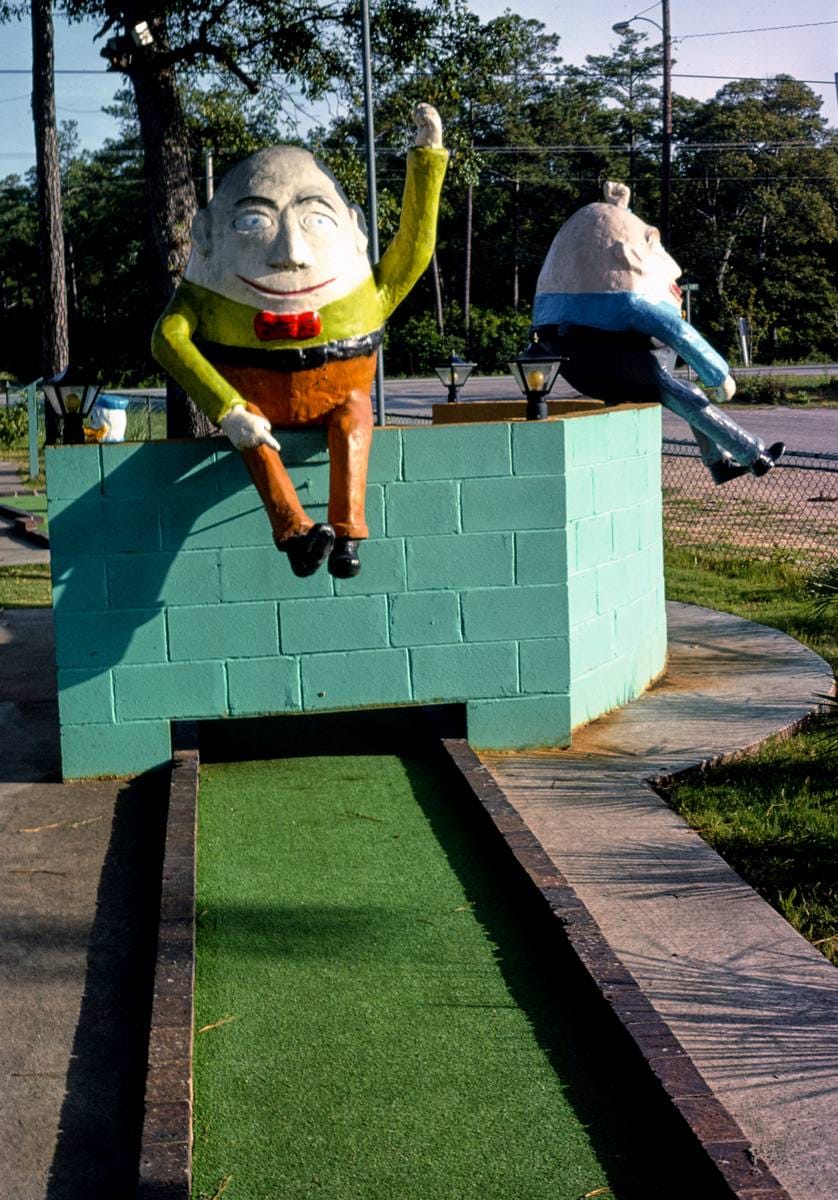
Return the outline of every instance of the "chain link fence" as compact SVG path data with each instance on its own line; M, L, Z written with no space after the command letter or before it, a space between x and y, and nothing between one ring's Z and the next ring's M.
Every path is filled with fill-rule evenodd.
M788 449L774 469L761 479L748 474L718 487L701 461L696 444L689 440L663 439L664 533L672 546L731 549L754 558L776 560L780 558L811 568L838 559L838 455Z

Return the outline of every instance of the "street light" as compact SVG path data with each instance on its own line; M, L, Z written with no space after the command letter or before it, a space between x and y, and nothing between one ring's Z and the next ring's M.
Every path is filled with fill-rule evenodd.
M83 420L88 416L96 401L100 390L100 384L80 381L78 374L69 368L42 383L44 394L52 409L62 420L62 444L84 444Z
M448 402L457 402L459 389L464 386L477 364L465 360L452 352L449 357L447 363L435 366L435 371L442 384L448 388Z
M634 21L641 20L653 25L661 32L663 48L663 72L662 105L663 129L662 133L660 223L661 240L665 246L669 244L670 224L671 163L672 129L672 42L670 30L670 0L662 0L662 24L644 16L638 15L626 21L618 22L612 26L613 31L622 35L629 31L631 25Z
M559 373L563 358L552 354L539 342L538 333L533 333L533 339L524 354L508 363L509 369L527 401L526 417L527 421L546 419L548 412L546 397L552 388Z

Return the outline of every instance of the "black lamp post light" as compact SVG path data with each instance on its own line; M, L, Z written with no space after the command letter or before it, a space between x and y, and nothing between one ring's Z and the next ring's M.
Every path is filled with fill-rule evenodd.
M562 358L552 354L538 341L538 335L534 333L532 341L523 355L509 362L509 369L527 401L526 420L541 420L547 418L548 410L546 398L553 386L559 374Z
M51 379L44 381L42 385L45 396L50 405L62 422L62 441L64 445L85 443L83 422L89 415L100 392L100 384L80 381L78 374L66 367L65 370Z
M447 363L436 366L435 370L443 386L448 388L448 402L457 402L459 389L463 387L476 367L476 363L467 361L451 352Z

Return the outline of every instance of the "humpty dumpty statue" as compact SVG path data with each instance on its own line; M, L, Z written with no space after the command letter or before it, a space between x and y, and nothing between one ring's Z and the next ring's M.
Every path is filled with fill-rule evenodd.
M364 220L359 208L350 205L332 174L307 150L286 145L258 151L226 174L209 206L195 215L192 249L183 280L155 328L151 347L156 358L240 451L265 506L277 548L288 555L290 567L299 577L313 574L327 558L330 574L345 579L361 570L357 542L368 535L364 512L367 466L373 424L370 391L384 323L429 264L434 246L439 198L448 157L437 111L424 103L416 109L417 140L407 156L407 172L399 230L377 266L370 266ZM328 523L315 524L302 508L271 429L275 426L321 425L326 427L330 460Z
M732 398L736 387L725 361L681 315L680 268L662 246L657 228L647 225L628 209L630 190L622 183L606 182L604 202L590 204L576 212L558 231L538 278L532 323L539 340L564 359L560 373L579 391L610 403L658 401L688 421L704 461L717 485L744 474L765 475L784 451L782 442L766 449L761 440L745 431L708 400L699 388L674 378L667 369L679 354L720 402Z

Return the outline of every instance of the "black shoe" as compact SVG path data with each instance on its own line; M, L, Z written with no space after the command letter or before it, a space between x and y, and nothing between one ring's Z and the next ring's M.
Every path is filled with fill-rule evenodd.
M357 541L346 537L337 537L328 559L328 570L332 576L342 579L350 578L358 575L361 569L361 562L359 557Z
M751 472L751 466L738 464L731 457L726 457L710 465L709 470L714 481L717 485L721 485Z
M751 470L754 475L760 477L768 473L774 466L777 461L785 451L785 445L782 441L773 444L759 456L759 457L751 466Z
M331 525L325 524L314 524L306 533L293 536L280 542L274 539L277 549L287 554L292 572L299 577L306 577L315 573L329 555L335 543L335 532Z

